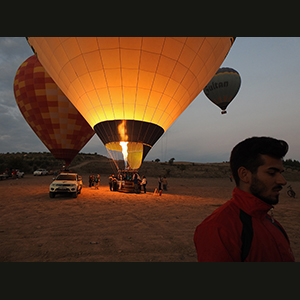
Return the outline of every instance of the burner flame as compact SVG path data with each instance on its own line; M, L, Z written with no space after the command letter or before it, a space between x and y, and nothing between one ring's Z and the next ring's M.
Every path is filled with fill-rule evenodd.
M122 152L124 160L125 166L125 168L127 168L128 160L128 142L121 141L120 144L122 148Z

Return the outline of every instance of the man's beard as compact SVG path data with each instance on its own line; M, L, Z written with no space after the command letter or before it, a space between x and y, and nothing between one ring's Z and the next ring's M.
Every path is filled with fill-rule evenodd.
M274 197L266 197L262 195L268 190L265 184L261 181L254 175L252 175L252 182L250 188L250 190L251 194L252 194L266 203L272 205L274 205L278 204L279 200L279 195L277 195ZM273 188L279 188L281 189L282 188L281 184L279 187L279 185Z

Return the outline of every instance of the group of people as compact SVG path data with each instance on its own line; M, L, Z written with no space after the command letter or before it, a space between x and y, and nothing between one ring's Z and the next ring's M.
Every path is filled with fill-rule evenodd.
M95 186L95 189L99 189L100 180L100 176L98 173L95 177L95 175L89 175L89 187L91 187Z
M134 188L136 193L141 193L139 192L144 191L145 194L147 191L146 187L147 183L147 180L144 174L141 179L138 173L134 173L132 177L132 178L134 182ZM161 194L162 188L162 186L164 191L167 191L167 187L168 183L166 176L159 176L158 179L158 190Z
M144 174L141 179L138 173L134 173L132 177L134 184L134 189L135 193L140 193L142 191L142 187L145 194L147 190L146 191L147 180Z
M159 176L158 179L158 190L160 191L162 190L161 185L163 185L163 190L167 191L167 187L168 183L166 176Z
M116 191L120 189L122 189L122 181L125 180L132 180L134 184L134 191L135 193L139 193L143 191L145 194L147 191L147 180L145 175L143 175L141 179L140 175L136 172L130 173L124 173L120 172L116 175L112 174L113 175L110 175L108 180L109 186L110 191ZM96 189L99 189L100 180L100 176L98 173L95 177L95 175L90 175L89 178L89 187L91 187L95 186ZM167 191L167 187L168 183L166 176L159 176L158 179L158 191L163 191L161 190Z
M142 180L141 178L137 172L131 173L127 172L121 173L123 172L119 172L116 177L113 173L109 178L109 185L110 191L117 191L118 189L122 189L122 181L125 180L132 180L134 184L134 189L135 193L139 193L143 190L145 194L147 191L146 187L147 183L147 180L145 175L142 176Z
M120 184L117 182L121 182L120 176L116 177L115 176L114 174L113 174L109 176L109 187L110 191L116 191L120 188Z

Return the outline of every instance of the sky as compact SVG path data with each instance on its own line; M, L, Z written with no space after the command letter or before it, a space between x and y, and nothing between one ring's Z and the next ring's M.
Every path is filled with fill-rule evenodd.
M300 160L300 136L298 132L300 125L300 37L237 37L221 67L230 67L238 71L241 77L241 86L237 95L227 108L227 114L221 115L221 110L214 104L201 92L183 113L178 118L151 149L145 160L151 161L158 158L162 161L167 161L173 157L177 161L185 161L206 163L229 161L230 153L233 147L242 140L254 136L269 136L287 141L289 145L289 151L285 158ZM13 82L18 67L33 53L24 37L0 37L0 153L13 152L48 152L48 150L28 125L20 112L15 100L13 90ZM108 156L107 150L98 137L94 136L81 151L85 153L96 153Z

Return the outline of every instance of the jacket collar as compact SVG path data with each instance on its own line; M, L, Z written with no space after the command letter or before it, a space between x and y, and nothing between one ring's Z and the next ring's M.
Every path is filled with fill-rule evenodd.
M241 190L240 189L236 187L233 191L233 200L237 205L238 207L248 214L254 217L265 217L265 216L269 210L274 207L271 205L266 203L260 199L251 194Z

